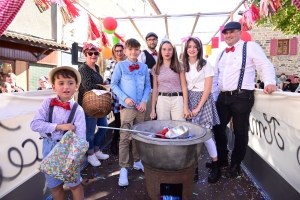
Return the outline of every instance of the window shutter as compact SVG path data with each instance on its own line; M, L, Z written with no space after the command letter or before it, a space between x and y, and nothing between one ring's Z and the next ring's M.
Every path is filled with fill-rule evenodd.
M271 39L270 48L270 56L276 56L277 55L278 41L277 39Z
M295 38L291 38L290 41L290 55L297 55L298 43L298 38L294 37Z

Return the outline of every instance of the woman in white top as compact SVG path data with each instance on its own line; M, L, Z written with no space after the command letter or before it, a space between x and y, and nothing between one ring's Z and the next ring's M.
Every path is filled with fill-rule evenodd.
M186 76L188 91L188 105L191 112L191 117L190 121L206 127L207 128L212 129L213 126L220 123L213 97L211 92L212 88L212 82L214 74L212 66L203 58L203 49L202 44L199 38L191 36L185 39L185 47L182 60L185 66L186 72ZM219 179L221 175L220 167L218 165L217 160L217 153L215 144L212 138L205 142L208 151L212 159L211 168L210 174L208 178L208 182L212 183L216 183ZM196 175L198 171L197 169Z

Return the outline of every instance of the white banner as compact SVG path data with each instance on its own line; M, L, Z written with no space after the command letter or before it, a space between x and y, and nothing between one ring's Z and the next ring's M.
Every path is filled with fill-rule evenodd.
M48 97L52 97L56 96L56 93L51 90L42 90L38 91L34 91L13 93L1 93L0 96L1 103L0 104L0 120L7 119L30 114L34 114L41 105L44 99Z
M0 179L0 199L5 195L33 176L38 173L37 169L42 157L42 140L39 140L40 135L30 129L30 123L37 109L40 107L43 100L48 97L53 97L57 94L50 90L51 91L36 91L20 93L0 94L1 103L0 104Z
M255 90L255 103L250 116L250 124L249 141L248 145L259 155L276 171L290 184L300 193L300 125L298 115L299 113L298 108L300 108L300 94L284 92L277 92L270 95L263 94L262 90Z
M31 122L37 109L41 106L42 102L45 98L57 96L51 89L46 91L33 91L20 93L0 94L0 162L0 199L33 176L38 173L38 167L42 157L42 140L39 140L39 133L33 132L30 127ZM114 121L114 117L112 112L107 116L108 124Z

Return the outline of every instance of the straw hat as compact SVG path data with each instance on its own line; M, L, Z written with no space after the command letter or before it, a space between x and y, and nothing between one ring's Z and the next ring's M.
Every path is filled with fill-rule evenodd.
M54 68L50 71L49 76L50 82L53 84L54 75L57 71L65 69L65 70L69 70L74 72L77 78L77 84L80 84L81 82L81 76L77 69L74 68L69 66L62 66Z

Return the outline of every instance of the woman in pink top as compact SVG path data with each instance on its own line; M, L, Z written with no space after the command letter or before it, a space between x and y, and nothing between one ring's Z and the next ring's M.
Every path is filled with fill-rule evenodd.
M184 68L178 59L176 49L174 45L168 40L164 40L160 45L156 64L152 70L153 80L152 103L152 110L150 116L153 120L157 116L157 120L179 120L183 121L190 116L190 112L188 108L188 95ZM156 112L155 109L155 105L156 107Z
M202 43L199 38L190 36L190 37L185 38L185 46L183 54L183 62L185 66L188 91L188 105L191 112L191 117L190 121L197 124L204 126L207 128L212 129L213 126L220 123L213 97L211 92L212 86L212 81L214 74L212 66L203 58L203 52ZM212 138L204 142L209 154L212 159L212 163L208 163L207 166L211 168L210 174L208 178L208 182L212 183L216 183L219 179L221 175L220 168L218 164L218 160L216 146ZM198 169L196 172L198 179Z

